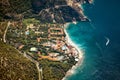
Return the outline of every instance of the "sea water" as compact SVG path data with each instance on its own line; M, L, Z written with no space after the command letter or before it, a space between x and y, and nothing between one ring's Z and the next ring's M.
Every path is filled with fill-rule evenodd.
M73 24L71 23L67 29L66 29L69 35L72 40L76 45L84 50L84 59L82 65L77 68L76 73L71 76L68 77L67 80L120 80L120 31L120 8L120 1L118 0L95 0L93 5L88 4L82 5L85 14L90 20L91 18L91 22L78 22L77 24ZM109 39L109 42L106 46L106 44L108 40L106 39Z

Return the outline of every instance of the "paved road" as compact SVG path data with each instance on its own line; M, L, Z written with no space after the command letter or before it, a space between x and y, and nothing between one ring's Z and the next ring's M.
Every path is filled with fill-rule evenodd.
M43 76L42 75L42 68L39 67L39 63L36 63L36 68L37 66L38 72L39 80L42 80Z
M23 53L18 50L15 48L14 49L16 50L21 54L32 62L35 63L38 73L38 80L43 80L42 71L42 67L38 66L41 64L29 55L25 53L27 52L25 52Z
M3 42L6 43L6 34L9 27L11 23L9 22L11 21L9 21L5 30L3 37Z

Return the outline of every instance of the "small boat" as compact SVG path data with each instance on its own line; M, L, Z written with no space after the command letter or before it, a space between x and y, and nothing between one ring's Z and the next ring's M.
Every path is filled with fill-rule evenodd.
M77 24L77 22L75 18L73 18L72 22L75 24Z

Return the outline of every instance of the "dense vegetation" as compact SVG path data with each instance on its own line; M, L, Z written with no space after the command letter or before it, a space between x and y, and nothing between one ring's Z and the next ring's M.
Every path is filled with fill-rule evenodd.
M17 14L22 14L28 10L33 10L33 11L38 13L39 11L45 8L51 7L55 5L56 4L57 5L62 4L66 4L65 0L0 0L0 20L4 19L3 18L9 19L13 18L12 19L17 17L21 17L24 15L19 15Z
M14 17L19 17L17 16L15 15L21 13L25 12L25 11L30 9L31 7L31 0L0 0L0 20L4 18L10 19Z
M7 20L5 19L18 20L22 20L24 18L35 18L39 20L44 23L46 22L49 23L53 22L52 18L51 17L51 13L54 14L54 18L57 23L72 22L72 19L75 18L76 18L76 20L80 21L79 15L80 16L74 9L68 6L66 6L60 7L60 5L67 5L66 0L1 0L0 3L0 21ZM59 6L59 8L55 8L56 5ZM47 10L48 8L48 12Z

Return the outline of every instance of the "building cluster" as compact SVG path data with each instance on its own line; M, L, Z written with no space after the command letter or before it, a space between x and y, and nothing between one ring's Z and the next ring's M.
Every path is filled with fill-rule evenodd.
M64 28L62 24L49 24L51 23L47 24L48 23L44 24L39 23L39 24L30 23L25 26L22 26L24 27L20 29L17 27L15 27L16 25L13 26L13 25L8 29L7 36L8 40L7 42L12 45L14 46L21 51L28 52L31 56L35 57L40 60L42 59L46 59L54 61L59 61L69 59L69 57L74 56L75 58L79 58L76 56L78 56L78 52L73 46L69 45L68 44L66 40L66 37L64 32Z
M83 0L67 0L67 4L73 8L80 14L79 19L80 17L81 21L86 21L87 19L87 17L85 16L81 7L81 3L85 3L87 1ZM88 0L89 2L93 0Z

